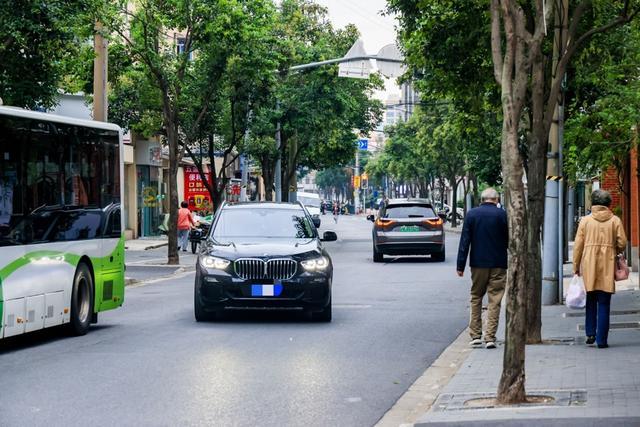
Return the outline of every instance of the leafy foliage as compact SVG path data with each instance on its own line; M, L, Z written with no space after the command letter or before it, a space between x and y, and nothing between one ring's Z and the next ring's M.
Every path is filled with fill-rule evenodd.
M93 0L51 0L46 2L38 0L4 0L0 8L0 96L5 104L28 108L47 107L54 104L58 89L65 85L64 79L80 61L92 61L91 45L86 43L93 33L94 17L97 7Z

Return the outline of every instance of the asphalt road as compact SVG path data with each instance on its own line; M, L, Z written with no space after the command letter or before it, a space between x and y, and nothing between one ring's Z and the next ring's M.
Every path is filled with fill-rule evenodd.
M468 281L455 276L454 259L458 235L448 235L446 263L434 263L425 258L389 259L383 264L372 263L370 225L361 218L343 217L336 226L328 215L322 229L336 229L341 240L328 244L334 263L333 322L326 324L308 322L304 316L289 312L234 312L224 322L200 324L193 320L193 272L147 285L127 288L125 304L121 309L100 314L99 322L85 337L67 337L62 329L45 331L0 342L0 383L2 387L0 422L2 426L150 425L329 426L372 426L381 417L466 326L468 314Z

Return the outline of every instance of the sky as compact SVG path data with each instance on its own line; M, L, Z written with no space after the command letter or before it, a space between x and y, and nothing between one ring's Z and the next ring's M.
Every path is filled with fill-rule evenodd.
M356 25L364 42L365 49L368 54L376 54L383 46L396 42L395 28L396 22L393 16L382 16L381 12L386 8L386 0L313 0L318 4L328 8L330 19L334 27L341 28L350 23ZM376 98L384 101L391 94L399 94L400 90L395 83L395 79L387 80L386 90L376 93Z

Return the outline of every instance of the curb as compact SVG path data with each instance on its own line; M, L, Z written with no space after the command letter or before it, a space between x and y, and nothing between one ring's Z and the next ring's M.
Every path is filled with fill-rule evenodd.
M168 279L174 276L184 273L189 273L195 270L195 266L184 267L184 266L176 269L175 271L168 275L157 276L146 279L140 280L142 279L136 279L128 277L125 277L125 286L132 286L151 281L155 281Z
M459 335L409 388L398 400L388 412L376 423L376 427L393 427L413 425L429 410L443 389L457 373L473 349L468 346L469 331L466 327Z

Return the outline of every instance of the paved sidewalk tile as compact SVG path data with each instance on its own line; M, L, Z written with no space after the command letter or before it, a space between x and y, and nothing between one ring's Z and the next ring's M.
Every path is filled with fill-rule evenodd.
M640 323L640 290L618 291L612 299L612 309L611 324L636 322L636 328L611 329L609 337L610 349L600 349L584 344L584 331L578 329L585 324L583 311L569 309L563 306L543 307L543 339L546 344L526 346L526 385L528 394L552 394L556 392L573 392L585 398L563 406L538 406L477 409L447 409L446 399L439 409L437 400L429 412L420 418L416 425L429 425L443 423L453 425L481 420L511 421L503 425L528 425L527 420L548 420L537 425L574 425L569 421L578 419L586 425L599 425L604 419L621 421L610 425L640 425ZM458 371L441 393L441 397L451 395L458 396L476 393L495 393L501 374L504 343L500 342L497 350L478 349L471 352ZM504 337L504 315L503 311L498 336ZM523 424L513 424L514 420L522 420Z

